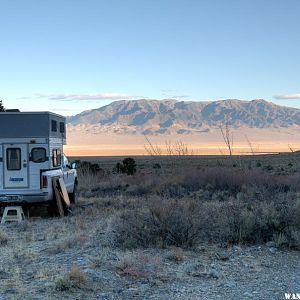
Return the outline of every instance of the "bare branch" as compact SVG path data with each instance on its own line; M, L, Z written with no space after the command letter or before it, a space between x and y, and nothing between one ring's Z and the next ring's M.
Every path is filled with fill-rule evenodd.
M158 156L162 155L162 149L157 145L153 145L153 144L149 138L144 134L144 136L148 144L149 145L144 145L145 150L147 151L148 155L153 156Z
M295 151L293 147L289 144L288 143L288 147L293 154Z
M225 124L224 126L220 126L220 130L224 141L226 146L228 149L229 155L232 156L233 152L233 133L230 128L228 120L226 118Z

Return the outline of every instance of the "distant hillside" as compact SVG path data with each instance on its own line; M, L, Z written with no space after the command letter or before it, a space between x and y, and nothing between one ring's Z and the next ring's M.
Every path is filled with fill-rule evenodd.
M74 116L68 118L68 122L76 127L84 127L96 132L105 132L139 134L170 134L175 133L179 134L200 133L208 132L212 129L220 126L227 120L232 127L237 128L277 128L300 127L300 109L279 106L264 100L243 101L239 100L228 100L205 102L200 102L168 100L143 100L127 100L117 101L97 109L86 111Z

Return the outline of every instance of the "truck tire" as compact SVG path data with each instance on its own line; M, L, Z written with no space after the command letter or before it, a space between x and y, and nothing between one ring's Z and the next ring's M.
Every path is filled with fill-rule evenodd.
M73 191L74 192L69 194L69 199L71 204L76 204L78 195L78 189L77 185L78 186L77 182L75 182L73 190Z

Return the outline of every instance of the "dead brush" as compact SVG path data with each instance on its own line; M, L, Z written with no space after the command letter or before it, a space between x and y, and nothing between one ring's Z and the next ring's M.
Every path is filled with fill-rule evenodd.
M84 287L87 282L87 279L85 273L77 266L73 266L71 270L68 275L68 277L72 283L72 286L76 288L80 288Z
M86 286L87 282L87 278L86 275L82 269L81 269L77 266L73 266L69 273L65 274L65 276L63 277L58 278L58 279L55 284L55 289L58 291L66 291L74 289L82 289Z
M130 276L140 278L149 278L157 275L162 264L162 258L156 255L156 256L140 253L135 254L133 253L128 253L119 259L119 261L116 266L118 273L125 276Z

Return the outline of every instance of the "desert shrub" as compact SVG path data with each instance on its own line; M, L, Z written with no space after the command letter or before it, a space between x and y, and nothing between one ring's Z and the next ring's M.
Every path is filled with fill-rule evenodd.
M77 168L81 171L85 173L89 172L93 174L103 173L104 171L100 166L100 165L96 163L92 163L87 161L83 161L81 162L77 162Z
M271 171L275 168L271 165L265 165L267 166L263 166L263 170L267 171Z
M76 288L83 288L87 281L85 273L77 266L73 266L70 272L69 271L68 277L72 283L72 286Z
M138 172L130 176L124 176L122 173L123 164L119 163L120 173L115 174L101 173L96 174L89 172L78 172L79 190L84 197L92 197L123 194L134 195L148 195L152 194L161 195L165 195L171 197L182 198L187 196L191 193L201 190L208 190L211 194L219 193L220 198L223 191L228 194L222 198L225 200L226 196L235 196L242 191L244 187L248 188L254 186L260 189L269 189L271 198L271 193L294 191L300 191L299 181L300 179L300 174L288 175L277 175L257 170L242 170L238 168L228 167L212 167L190 168L184 168L179 172L169 174L147 173ZM131 174L126 168L123 174ZM218 198L216 194L214 197Z
M122 163L123 163L123 170L122 172L127 174L128 175L134 175L132 174L136 173L136 163L134 159L129 157L130 158L125 158Z
M228 167L224 168L220 167L209 167L205 168L193 169L183 171L181 175L175 178L176 183L182 186L188 191L196 191L203 188L207 189L208 184L210 186L210 190L230 191L234 195L242 190L243 186L256 186L266 188L275 191L285 190L285 192L291 189L299 189L297 183L299 179L299 175L284 176L280 176L256 170L246 170L236 169Z
M55 289L58 291L66 291L74 289L80 289L84 288L87 282L87 279L85 273L77 266L73 266L69 273L65 274L65 276L58 278L55 284Z
M122 163L118 162L115 167L114 169L116 173L121 173L129 175L134 175L136 172L136 163L134 159L129 157L123 160Z
M194 199L181 199L159 198L149 199L148 205L143 208L127 210L113 217L108 228L108 234L111 239L111 243L117 247L130 248L160 246L192 247L200 242L224 242L233 244L240 243L262 243L273 240L275 236L280 234L285 236L287 245L297 247L299 224L299 205L296 193L278 193L264 201L264 192L268 194L268 189L260 191L260 198L252 198L255 188L252 192L245 195L239 194L238 198L231 197L228 201L219 200L201 201Z
M196 244L201 233L201 226L206 219L199 217L200 210L199 207L200 203L192 200L183 201L179 201L172 199L165 198L165 199L156 198L149 200L148 207L141 209L127 210L112 218L110 224L108 231L108 235L112 237L112 241L113 245L126 248L147 247L158 245L162 247L173 245L179 247L190 247Z
M161 169L161 165L159 163L155 163L154 165L153 163L153 169Z
M300 217L299 219L300 213L300 195L298 194L297 193L297 197L293 203L294 204L290 206L291 213L290 220L290 226L288 226L286 232L285 230L285 234L287 237L288 241L288 245L293 248L300 250Z

